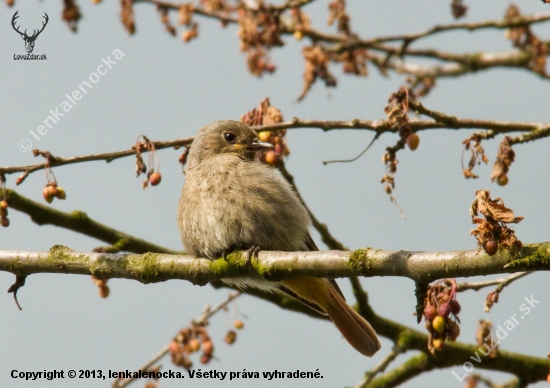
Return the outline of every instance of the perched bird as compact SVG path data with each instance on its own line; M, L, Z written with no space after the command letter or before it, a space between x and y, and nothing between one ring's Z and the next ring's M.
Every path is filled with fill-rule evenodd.
M181 237L188 254L206 258L215 259L237 249L254 251L258 249L277 251L303 251L318 250L309 234L308 228L311 222L308 213L286 180L275 169L254 160L256 151L273 147L270 143L261 142L255 132L239 121L215 121L200 129L192 145L189 155L185 182L179 204L177 217ZM334 280L304 277L273 282L258 278L240 277L223 280L228 284L242 288L254 287L271 292L282 292L295 298L311 308L330 317L344 337L358 352L371 357L381 346L371 325L348 305Z

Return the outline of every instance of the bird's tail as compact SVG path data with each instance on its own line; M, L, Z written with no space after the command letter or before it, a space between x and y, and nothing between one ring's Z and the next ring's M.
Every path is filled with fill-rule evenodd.
M374 330L369 323L347 304L344 299L335 287L327 279L309 278L293 278L281 282L281 290L296 298L316 310L324 313L329 316L341 333L351 346L364 355L371 357L380 349L381 345Z

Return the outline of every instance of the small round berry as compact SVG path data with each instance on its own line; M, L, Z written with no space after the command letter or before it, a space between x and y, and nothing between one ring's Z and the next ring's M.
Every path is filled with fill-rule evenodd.
M234 322L234 327L239 330L243 328L244 327L244 323L240 319L236 319Z
M214 348L211 340L209 339L202 343L202 347L204 354L210 355L211 356L213 352Z
M179 350L179 344L177 342L173 341L171 341L168 348L169 348L169 352L172 354L177 353Z
M455 299L452 299L449 303L451 306L451 310L454 315L458 315L459 314L461 310L461 306L459 302Z
M66 199L66 191L61 187L57 187L57 191L55 197L59 199L64 200Z
M8 207L8 203L5 199L1 201L0 202L0 209L7 209Z
M485 249L486 253L490 256L492 256L496 254L498 250L498 243L494 240L490 240L485 243Z
M450 321L448 322L449 328L449 337L451 341L455 341L456 339L460 334L460 329L459 325L455 322L454 321Z
M434 305L430 305L426 306L424 313L428 321L432 322L437 315L437 310Z
M502 186L506 186L507 185L509 180L506 174L502 174L498 176L497 181L498 185Z
M149 178L149 183L153 186L154 186L158 185L161 181L161 174L158 172L153 172Z
M226 335L224 339L225 342L230 345L234 343L237 337L237 335L236 331L232 330L229 330Z
M438 338L433 340L433 345L436 350L439 350L443 349L444 345L444 339L442 338Z
M435 317L432 323L432 325L435 331L442 334L445 329L445 320L441 315L440 317L439 315Z
M301 40L303 38L303 34L302 32L297 30L297 31L294 32L293 35L296 40Z
M43 193L42 193L44 198L48 203L52 203L53 200L55 195L56 191L53 187L53 186L48 185L43 189Z
M447 318L451 312L452 310L452 309L449 303L444 303L439 306L438 312L442 317Z
M0 225L3 227L8 227L10 223L8 218L4 217L0 218Z
M200 342L198 339L194 338L190 340L188 344L189 345L189 349L191 352L195 352L199 350L200 348Z
M417 149L419 145L420 140L418 135L415 133L413 133L408 136L407 137L406 142L408 147L413 151Z
M263 142L269 142L271 137L271 132L269 131L263 131L258 134L259 139Z
M264 156L265 156L265 161L267 164L274 165L277 163L278 159L278 157L274 150L270 150L266 152Z

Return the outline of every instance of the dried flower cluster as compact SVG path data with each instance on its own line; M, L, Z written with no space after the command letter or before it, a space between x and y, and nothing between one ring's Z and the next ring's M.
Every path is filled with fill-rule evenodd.
M98 292L100 297L102 298L106 298L108 297L110 293L110 289L107 285L107 279L100 279L94 276L91 276L92 281L98 288Z
M470 212L473 224L477 224L477 228L470 232L477 239L478 249L483 248L488 255L492 256L497 252L499 247L509 250L513 256L522 246L522 242L515 237L515 232L506 225L508 223L518 223L524 218L520 216L516 217L511 209L505 207L502 199L498 198L491 200L489 190L480 190L476 191L476 198L471 205ZM486 219L476 217L480 212Z
M181 37L184 42L188 42L197 37L198 37L198 23L193 20L193 12L195 8L193 3L184 3L186 4L181 4L178 10L178 23L187 27L187 29L183 31Z
M296 40L301 40L303 36L303 33L309 31L311 28L310 18L303 12L302 12L300 8L291 8L290 14L294 31L294 36Z
M146 136L140 135L136 143L132 148L136 153L136 176L139 177L142 173L146 173L146 178L143 182L143 189L147 188L149 184L155 186L161 182L160 163L155 147L154 143L149 140ZM147 167L143 161L142 152L148 151L148 165ZM156 171L154 167L156 163Z
M260 0L255 8L253 8L243 5L238 10L238 36L241 42L240 47L241 52L247 53L247 62L250 73L256 76L260 76L266 73L271 73L275 71L275 66L271 61L268 55L268 50L276 46L283 46L284 42L281 39L279 25L279 12L275 10L272 6L266 5Z
M82 15L78 6L74 0L63 0L64 6L62 13L62 19L67 23L69 27L72 32L77 32L78 22L81 19Z
M456 298L457 285L455 279L445 279L429 286L424 302L424 310L425 326L429 333L428 346L429 351L433 353L437 350L441 350L444 346L445 340L455 341L459 335L460 331L458 314L460 313L461 307Z
M201 324L194 324L181 330L172 341L169 346L169 349L173 363L186 369L189 369L194 365L190 358L191 354L195 353L202 349L202 354L199 361L203 364L207 364L213 357L214 346L206 328L208 323L207 321Z
M506 32L506 38L513 42L514 47L524 50L531 50L531 59L528 66L535 72L543 75L547 75L546 68L547 43L540 40L532 31L529 25L522 26L511 28ZM505 14L505 20L512 20L519 17L523 17L518 7L514 4L510 4Z
M398 92L391 94L388 100L388 103L383 110L388 118L387 123L388 127L397 127L400 140L396 147L388 147L382 158L383 163L386 165L386 173L380 182L385 184L384 191L390 195L395 187L395 180L394 175L397 170L398 161L396 157L396 150L405 144L413 151L418 148L420 140L418 135L412 131L409 122L408 111L409 99L411 96L407 88L401 87Z
M488 159L485 154L484 149L481 145L481 137L477 134L473 134L468 138L463 141L464 147L462 154L462 162L463 174L466 179L474 178L473 179L478 178L478 175L474 174L473 170L475 166L480 164L482 161L486 164L488 163ZM464 157L465 151L470 151L471 155L468 164L467 169L464 165Z
M191 358L192 354L202 350L200 361L203 364L207 364L213 358L214 346L207 329L208 321L203 321L199 323L194 322L189 326L179 331L179 332L169 345L169 350L173 363L186 369L190 369L193 365ZM224 341L228 344L233 344L237 338L237 332L231 329L226 334ZM234 327L239 330L243 328L245 324L237 318L234 322Z
M337 22L337 31L346 35L351 35L350 24L349 26L350 18L345 9L345 0L334 0L328 4L329 12L329 18L327 23L330 27L336 20Z
M45 166L45 170L47 181L42 193L44 198L48 203L52 203L53 199L56 198L62 200L66 199L66 191L61 187L59 187L56 179L52 169L51 168L51 163L54 158L49 151L44 152L34 148L33 153L34 156L43 156L46 160ZM18 178L17 184L21 183L25 179L24 174Z
M263 131L259 133L260 140L274 145L274 149L267 150L258 152L258 159L262 162L272 165L276 165L286 156L290 154L285 137L286 133L286 129L269 131ZM270 104L269 98L265 98L258 106L241 117L240 121L250 126L269 125L279 123L284 121L283 116L280 110Z
M133 4L132 0L120 0L121 8L120 16L122 24L123 24L129 34L133 35L135 33L136 29L134 18Z
M304 47L302 50L305 62L304 81L304 85L302 91L297 100L300 101L304 98L317 78L321 78L325 83L326 87L336 87L337 82L328 67L331 59L330 55L318 44Z
M491 181L495 181L501 186L505 186L509 180L507 175L510 166L514 160L515 156L515 153L511 147L511 143L512 139L508 136L505 136L499 146L496 159L492 170L491 177Z
M157 5L157 9L159 13L161 22L165 27L165 29L170 35L175 36L176 34L176 27L172 24L169 15L169 9L160 5Z
M457 19L461 18L466 16L466 13L468 9L468 6L463 5L463 0L452 0L451 6L451 10L454 18Z

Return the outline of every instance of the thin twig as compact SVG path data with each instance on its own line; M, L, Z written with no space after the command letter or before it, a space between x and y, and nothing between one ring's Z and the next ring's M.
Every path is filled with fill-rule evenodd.
M382 132L377 132L371 141L363 151L355 157L350 159L342 160L333 160L323 161L323 165L326 165L330 163L339 163L352 162L360 158L363 154L367 152L368 150L379 137L381 136Z
M478 282L472 283L466 282L459 284L457 288L457 292L462 292L468 290L473 290L477 291L483 288L495 285L497 285L496 290L499 292L514 281L532 273L532 271L528 271L526 272L522 272L516 273L506 277L482 282Z
M391 362L399 355L403 353L403 349L402 349L396 345L392 348L391 352L387 355L374 367L370 371L366 372L362 380L355 386L352 388L364 388L380 373L384 372Z

